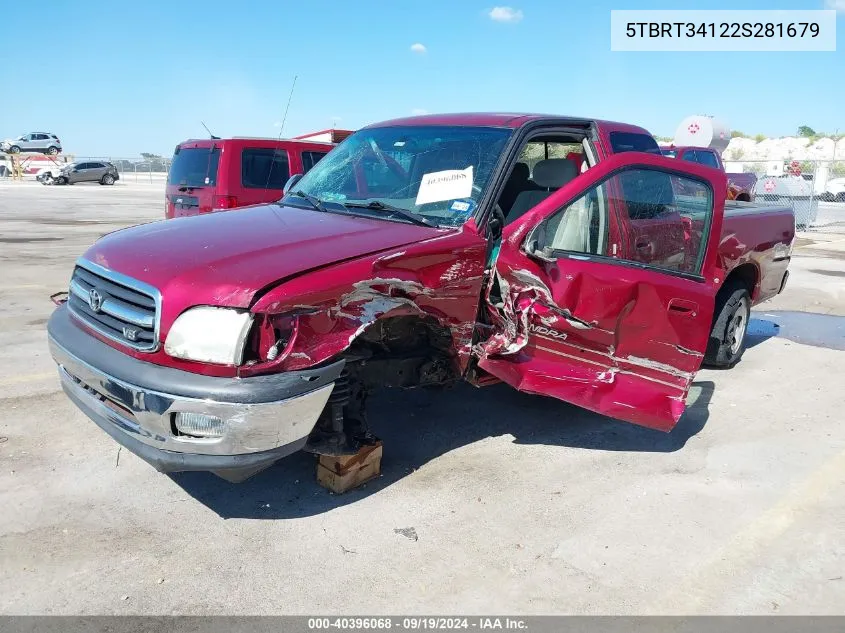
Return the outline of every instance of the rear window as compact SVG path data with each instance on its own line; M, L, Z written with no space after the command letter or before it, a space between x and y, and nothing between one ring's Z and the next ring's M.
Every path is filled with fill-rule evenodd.
M306 173L324 157L327 155L327 152L322 152L306 151L302 153L302 157L303 173Z
M610 141L614 153L619 153L632 151L656 154L660 155L661 153L659 146L653 137L644 134L621 132L610 132Z
M195 187L199 187L216 184L220 154L220 149L216 147L207 147L205 148L178 148L174 155L168 178L168 184Z
M290 175L288 156L286 151L267 148L248 148L243 150L241 172L242 186L249 188L275 189L282 190Z

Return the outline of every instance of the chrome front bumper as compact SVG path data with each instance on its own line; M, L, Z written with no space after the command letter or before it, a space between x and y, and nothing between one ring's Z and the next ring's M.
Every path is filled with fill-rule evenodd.
M62 387L71 400L94 422L121 444L162 471L209 470L231 480L240 480L302 447L306 442L332 391L334 382L343 367L342 361L320 369L243 379L207 377L144 362L124 354L87 334L72 321L66 306L56 310L48 325L50 351L58 366ZM174 427L174 415L179 412L212 415L224 420L224 433L220 438L199 438L180 435Z

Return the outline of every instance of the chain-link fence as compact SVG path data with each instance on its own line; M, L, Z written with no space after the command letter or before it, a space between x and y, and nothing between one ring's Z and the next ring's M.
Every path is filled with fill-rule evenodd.
M728 176L738 187L750 189L754 202L761 204L791 205L795 213L797 229L805 231L817 231L845 233L845 160L833 161L726 161L725 165Z

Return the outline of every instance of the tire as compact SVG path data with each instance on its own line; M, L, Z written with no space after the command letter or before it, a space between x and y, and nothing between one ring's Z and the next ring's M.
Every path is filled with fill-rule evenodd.
M840 192L835 195L834 200L836 202L845 202L845 192Z
M738 279L725 285L717 296L713 323L704 360L705 365L714 368L728 369L734 367L740 360L746 348L747 338L747 328L750 317L751 298L747 289Z
M17 154L21 151L20 147L14 145L9 148L8 153L11 154Z
M50 146L47 150L46 154L51 155L57 155L59 152L58 148L54 146Z
M55 184L62 185L66 185L68 184L68 180L65 176L60 176L55 180Z
M114 177L110 174L106 174L102 177L101 181L101 185L113 185L115 181Z

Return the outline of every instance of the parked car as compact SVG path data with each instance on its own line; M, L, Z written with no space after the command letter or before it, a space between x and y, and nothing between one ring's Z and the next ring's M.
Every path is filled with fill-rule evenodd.
M672 146L661 148L661 153L665 156L706 165L726 172L728 180L728 188L727 199L748 202L753 201L755 194L755 186L758 180L754 173L727 173L726 169L720 155L715 149L707 147L691 147L687 146L681 147Z
M15 139L6 139L0 143L0 150L12 154L23 152L35 152L53 155L59 154L62 150L61 142L55 134L44 132L34 132L36 133L25 134Z
M112 163L104 161L79 161L61 167L56 175L54 167L43 170L36 178L43 184L71 185L83 182L98 182L102 185L112 185L120 178L118 170Z
M297 450L338 455L355 453L367 435L366 401L380 387L437 387L463 380L480 387L501 381L523 392L554 397L610 417L669 432L684 411L686 394L700 365L731 368L743 355L751 306L777 295L785 286L795 232L792 208L726 202L725 173L699 164L663 157L648 131L628 124L551 115L459 114L412 117L372 125L353 134L303 176L293 175L279 203L128 228L102 236L77 262L70 281L69 299L55 310L48 323L49 343L65 392L80 409L115 440L162 471L206 470L237 482Z
M165 218L181 217L275 201L281 197L284 184L292 174L307 172L335 146L330 143L284 139L234 137L236 138L191 140L185 141L176 147L169 172L165 195Z

